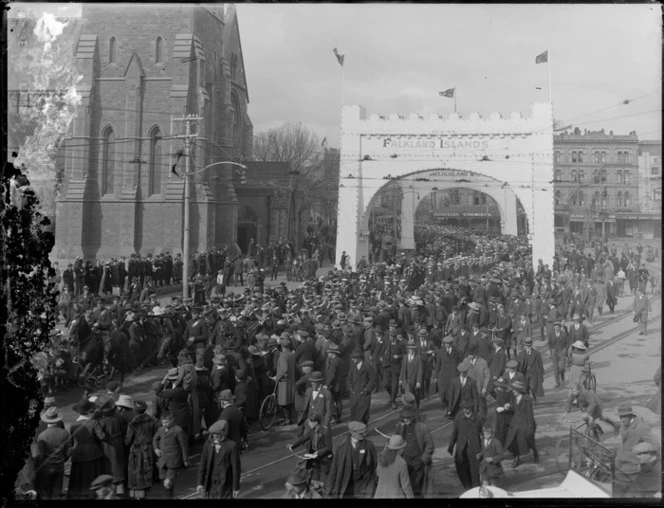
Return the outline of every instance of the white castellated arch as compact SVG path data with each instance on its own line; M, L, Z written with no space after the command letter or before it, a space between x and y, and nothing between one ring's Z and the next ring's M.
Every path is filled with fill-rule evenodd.
M378 191L392 179L399 179L405 194L402 203L402 249L414 248L413 222L418 199L405 199L409 193L419 193L421 199L434 185L440 189L458 186L486 192L497 201L501 215L501 232L516 235L516 197L520 200L528 217L534 269L539 258L552 267L554 250L553 135L553 119L551 103L534 103L531 118L524 118L518 113L512 113L508 119L494 112L486 119L472 112L466 120L455 113L444 118L433 113L426 118L412 113L407 119L394 114L387 118L373 114L368 117L363 106L344 106L342 110L341 152L337 242L337 261L343 251L350 254L353 267L369 248L368 215L369 205ZM436 184L416 179L433 175ZM457 179L471 181L457 184Z

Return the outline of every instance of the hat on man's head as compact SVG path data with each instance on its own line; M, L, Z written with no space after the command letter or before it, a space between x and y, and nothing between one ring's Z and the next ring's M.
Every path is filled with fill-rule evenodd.
M62 417L55 406L51 406L45 411L41 414L40 419L47 424L52 423L56 423L62 420Z
M411 340L407 343L406 348L408 350L416 350L417 348L417 346L415 342Z
M653 454L657 453L658 449L649 442L645 441L637 444L632 448L633 453L637 454L653 453Z
M445 344L451 344L454 342L454 338L450 335L444 337L442 342Z
M578 340L572 344L573 347L578 349L585 350L586 348L585 344L582 341Z
M300 365L303 369L305 367L309 367L313 368L314 364L314 362L310 360L308 360L301 362Z
M313 372L312 372L309 378L309 381L313 383L319 383L324 381L325 379L321 371L315 371Z
M91 482L89 490L98 490L105 487L112 487L114 478L112 475L106 474L98 476Z
M230 389L226 389L221 391L218 397L219 402L220 401L232 401L236 398L232 393Z
M506 362L505 366L509 368L516 368L518 365L517 361L512 359L507 362Z
M401 398L402 403L405 405L409 405L411 406L416 404L416 399L413 393L409 392L406 392Z
M463 361L457 365L457 368L458 372L463 373L468 372L469 368L468 364L464 361Z
M633 411L632 406L625 404L619 406L617 412L619 417L632 416L636 416L634 412Z
M118 399L116 403L116 406L124 407L125 408L132 409L134 408L133 399L131 396L127 395L121 394Z
M327 351L329 353L333 353L338 355L340 354L340 350L338 346L337 345L333 343L328 346Z
M174 367L168 370L166 379L169 380L174 380L178 378L179 373L178 368Z
M134 407L136 411L140 414L140 413L144 413L147 409L148 406L146 402L142 400L135 400L134 403Z
M72 408L75 412L81 415L86 415L94 409L94 404L88 399L80 399Z
M427 332L426 328L420 328L418 332L418 334L420 337L424 337L428 336L428 332Z
M525 337L524 340L524 344L527 345L532 345L533 343L533 341L531 337Z
M521 393L526 393L527 389L524 383L520 380L516 380L512 383L511 387L512 389L520 392Z
M348 425L348 430L352 433L357 433L362 434L366 433L367 429L367 425L363 423L358 421L351 421Z
M388 449L395 450L399 450L404 448L407 446L407 442L403 438L401 435L395 434L390 437L387 446Z
M353 351L351 355L351 359L359 358L362 359L364 358L364 355L361 351L356 349L356 350Z
M310 476L307 470L299 467L296 467L289 475L286 482L294 486L306 484L309 480Z
M504 345L504 340L500 337L494 337L492 340L495 344L500 346Z

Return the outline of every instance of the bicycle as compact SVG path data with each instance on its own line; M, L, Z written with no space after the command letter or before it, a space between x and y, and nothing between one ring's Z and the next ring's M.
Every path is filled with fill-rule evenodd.
M560 439L556 445L556 464L560 473L564 476L566 475L573 458L569 455L570 449L570 436L568 432L568 435ZM582 417L570 424L571 428L575 423L582 423L573 429L578 432L583 428L582 435L590 439L594 442L602 443L604 431L596 421L591 426L589 417ZM586 451L585 448L580 451Z
M583 374L583 386L587 389L596 392L597 385L596 378L594 374L592 374L591 365L595 362L587 361L584 366L582 376Z
M262 429L266 431L270 429L274 423L277 415L278 406L277 405L277 392L278 382L275 382L273 392L265 398L261 404L259 412L259 422Z

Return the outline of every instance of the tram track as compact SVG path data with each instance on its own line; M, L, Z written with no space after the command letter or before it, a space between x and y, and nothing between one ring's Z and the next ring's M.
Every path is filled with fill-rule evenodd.
M592 347L592 353L600 351L609 347L632 334L638 329L638 325L618 334ZM593 334L598 332L609 326L618 322L633 312L628 308L615 314L609 319L596 324L589 329L589 333ZM261 465L243 473L240 479L245 479L251 476L262 470L281 463L293 458L293 454L289 454L280 458ZM398 414L399 410L392 410L372 420L369 424L369 430L375 430L380 433L377 429L376 423L384 420L396 414ZM454 423L450 420L431 430L432 434L448 428ZM438 394L435 393L422 399L421 402L426 404L439 398ZM553 372L552 366L545 368L544 377L550 376ZM346 430L332 435L333 441L346 434ZM535 348L541 353L547 349L546 344L540 344ZM179 499L191 499L197 496L196 492L188 495L180 497ZM495 400L487 404L487 409L495 407ZM662 316L658 316L650 320L650 323L660 320ZM548 473L537 477L549 476L555 473ZM650 302L656 301L658 297L654 296Z

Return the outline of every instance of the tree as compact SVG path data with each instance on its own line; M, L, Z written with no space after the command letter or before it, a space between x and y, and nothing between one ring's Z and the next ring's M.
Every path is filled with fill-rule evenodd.
M35 354L48 349L51 339L49 331L55 329L56 315L56 290L51 278L55 275L48 258L54 243L53 235L45 230L50 221L39 212L39 201L26 176L11 164L6 164L2 177L3 208L1 214L0 248L2 252L2 276L4 305L0 306L4 314L0 329L3 358L0 376L3 385L1 389L5 400L1 434L4 440L1 446L3 453L3 479L12 481L25 461L31 437L34 433L42 403L38 387L37 372L31 361Z

